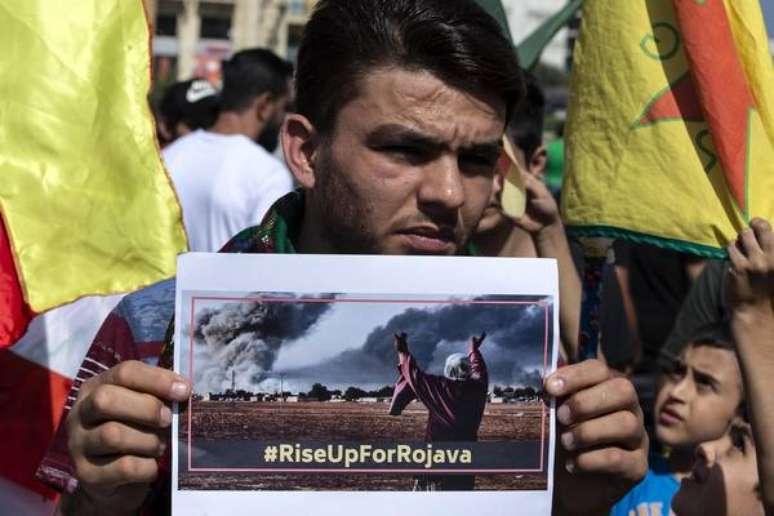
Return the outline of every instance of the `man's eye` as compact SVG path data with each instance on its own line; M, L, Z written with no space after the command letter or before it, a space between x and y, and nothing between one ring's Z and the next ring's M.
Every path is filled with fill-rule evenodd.
M389 145L379 148L379 151L391 157L392 159L412 165L419 165L431 159L429 152L421 147L408 145Z
M416 157L420 156L422 152L420 148L410 146L398 145L392 145L390 146L383 147L384 151L389 153L407 156Z

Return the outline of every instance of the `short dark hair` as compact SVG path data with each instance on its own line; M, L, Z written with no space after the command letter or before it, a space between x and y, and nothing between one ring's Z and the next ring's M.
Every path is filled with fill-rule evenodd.
M210 83L203 79L192 79L174 83L166 89L158 107L158 115L164 122L169 130L174 131L178 123L184 123L190 130L206 129L213 125L217 116L219 107L219 101L216 90Z
M701 325L693 330L690 337L686 341L679 356L675 356L662 351L659 363L660 370L665 373L669 373L675 369L675 367L683 361L683 355L689 348L693 347L704 346L735 352L735 346L730 326L730 321L723 319Z
M546 100L535 76L527 71L523 71L526 93L514 110L507 129L509 135L517 146L523 151L527 161L542 144L543 140L544 116Z
M725 320L710 323L700 327L692 334L689 343L695 346L699 346L704 345L723 349L731 351L735 351L735 347L729 321Z
M288 94L288 79L292 78L293 68L292 64L279 57L268 49L254 48L237 52L228 60L222 63L223 88L221 94L221 111L244 111L256 97L268 93L273 97L279 97Z
M357 81L369 69L388 65L428 71L449 85L467 92L493 94L503 99L509 117L511 109L523 95L523 85L514 48L495 20L472 0L320 0L307 24L299 51L296 78L296 110L309 119L323 135L333 131L337 114L343 106L357 94Z

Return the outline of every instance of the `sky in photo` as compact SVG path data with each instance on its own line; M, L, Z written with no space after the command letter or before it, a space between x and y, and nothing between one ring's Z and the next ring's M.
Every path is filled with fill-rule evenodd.
M220 392L231 386L232 371L237 389L272 392L278 389L281 375L284 390L305 391L318 381L333 389L354 386L370 389L392 384L397 376L393 334L406 331L412 353L422 368L433 374L441 374L446 357L452 353L467 352L470 336L486 331L489 336L481 350L489 368L491 385L534 385L540 383L544 354L546 307L538 298L497 298L497 302L480 298L463 300L423 299L353 302L351 296L336 295L336 302L331 302L331 295L314 298L307 302L262 302L254 300L238 302L197 301L194 328L194 376L197 392Z

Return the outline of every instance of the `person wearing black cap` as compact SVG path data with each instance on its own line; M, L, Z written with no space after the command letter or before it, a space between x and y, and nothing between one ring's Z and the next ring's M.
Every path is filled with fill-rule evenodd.
M210 82L204 79L191 79L174 83L167 88L158 106L157 113L158 117L157 126L159 141L162 147L170 144L177 139L199 129L208 129L213 125L218 115L219 103L217 90Z

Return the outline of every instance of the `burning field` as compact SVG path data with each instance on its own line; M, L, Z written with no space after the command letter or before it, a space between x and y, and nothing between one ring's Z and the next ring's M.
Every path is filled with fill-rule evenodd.
M428 416L426 410L420 403L412 403L399 417L389 416L387 403L326 402L277 403L273 402L225 402L195 401L190 404L193 445L216 441L259 441L304 440L328 442L339 441L422 441ZM326 472L322 473L200 472L187 471L188 413L182 413L180 428L180 458L179 489L204 490L411 490L414 482L412 474L378 473L343 474ZM511 404L488 404L479 433L479 442L516 441L539 445L542 432L543 410L539 401ZM545 472L518 474L476 474L475 489L480 490L537 490L546 488L546 476ZM544 421L547 440L549 420Z

